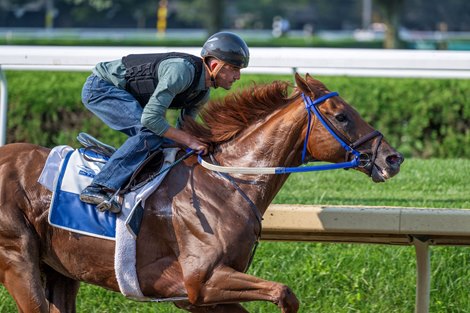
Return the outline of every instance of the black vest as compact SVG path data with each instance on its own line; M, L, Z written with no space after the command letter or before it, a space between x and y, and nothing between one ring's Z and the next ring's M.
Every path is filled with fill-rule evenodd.
M183 58L190 62L195 67L195 76L191 84L186 90L179 94L177 94L170 105L170 108L175 109L189 108L202 100L207 93L208 89L200 91L195 90L200 80L203 68L203 64L202 59L193 55L183 53L173 52L171 53L147 54L133 54L123 57L122 61L126 69L126 90L132 94L143 107L147 104L151 96L155 90L158 83L158 68L161 61L171 58Z

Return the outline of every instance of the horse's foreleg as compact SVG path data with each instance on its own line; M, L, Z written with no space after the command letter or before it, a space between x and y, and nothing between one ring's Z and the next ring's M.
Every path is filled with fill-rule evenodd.
M196 273L187 279L185 279L185 284L188 292L188 296L191 303L198 306L203 305L208 305L220 303L233 303L264 300L272 302L278 306L283 313L296 313L299 308L299 301L289 287L275 282L266 281L256 277L236 271L226 266L222 266L215 269L210 277L204 282L200 281L201 276Z
M80 285L80 283L70 278L66 277L49 267L44 267L45 283L45 293L50 305L49 312L72 313L76 313L76 299Z

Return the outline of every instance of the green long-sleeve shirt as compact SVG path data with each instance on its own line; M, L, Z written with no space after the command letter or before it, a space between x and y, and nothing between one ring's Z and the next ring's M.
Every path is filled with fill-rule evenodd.
M184 91L191 85L195 75L195 70L193 65L188 61L182 58L171 58L162 61L159 65L158 70L158 84L154 92L145 107L141 119L142 125L146 127L155 133L160 136L166 132L170 126L165 116L166 112L175 96ZM126 69L121 60L113 60L115 61L104 62L97 64L93 71L99 77L125 90L126 81L125 78ZM195 118L201 107L208 101L210 92L207 92L206 96L194 106L189 109L182 109L177 127L179 126L182 115L189 115ZM205 81L205 72L203 70L198 84L195 90L206 90Z

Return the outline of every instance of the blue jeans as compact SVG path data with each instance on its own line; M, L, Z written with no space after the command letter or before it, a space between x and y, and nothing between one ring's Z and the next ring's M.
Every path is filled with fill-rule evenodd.
M142 126L141 119L143 109L137 100L128 92L92 74L88 78L85 83L82 90L82 101L87 108L111 128L120 131L129 136L122 146L115 152L99 174L95 176L93 183L100 185L113 190L116 190L124 186L143 161L163 143L164 138L157 135L148 129Z

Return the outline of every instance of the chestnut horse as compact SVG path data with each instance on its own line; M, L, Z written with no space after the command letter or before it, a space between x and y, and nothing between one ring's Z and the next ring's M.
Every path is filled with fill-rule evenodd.
M173 168L158 190L147 200L140 232L137 241L137 255L136 266L140 287L145 296L155 298L175 298L175 306L190 312L247 312L240 303L248 301L271 301L284 313L298 312L299 302L289 287L244 273L262 228L259 219L289 176L261 174L236 174L226 175L206 169L199 164L196 156L191 156ZM296 167L301 165L305 136L310 133L305 145L306 160L319 160L335 163L350 161L357 156L345 150L335 137L339 137L359 151L361 160L356 168L377 182L384 181L398 173L403 159L354 109L338 96L328 97L315 105L336 135L330 134L318 117L308 116L304 99L316 100L330 93L322 83L307 75L304 79L296 74L296 87L290 91L290 83L277 81L265 86L255 86L229 96L225 100L209 103L202 114L203 124L187 121L186 129L203 140L213 143L213 157L204 157L207 161L229 167L272 167L277 166ZM49 226L47 218L52 194L36 182L50 150L36 145L17 143L0 147L0 280L14 299L20 312L75 312L76 295L81 281L119 292L119 287L115 276L114 259L114 241L85 236Z

